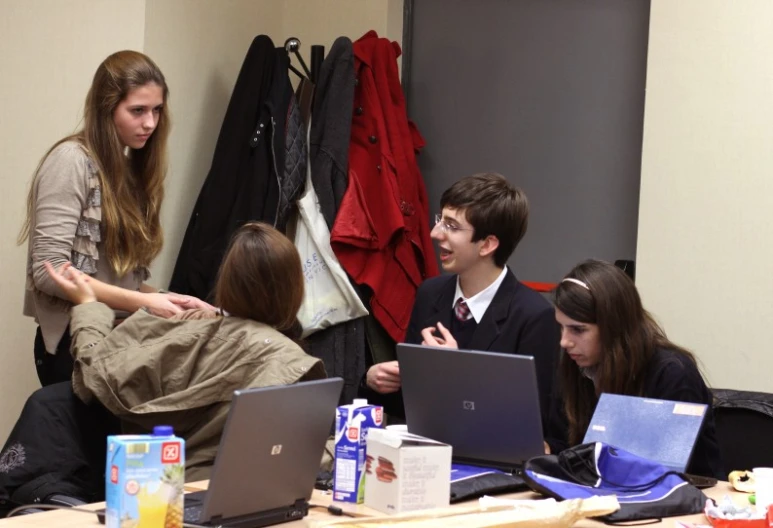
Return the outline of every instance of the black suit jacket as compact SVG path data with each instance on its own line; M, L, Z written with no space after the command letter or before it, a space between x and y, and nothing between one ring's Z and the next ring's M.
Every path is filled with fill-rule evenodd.
M520 283L512 272L508 270L507 274L477 327L468 348L474 350L508 353L534 356L543 420L543 424L547 423L554 378L560 352L560 332L555 319L554 309L542 295ZM422 343L421 330L441 323L450 329L457 275L444 275L424 281L418 289L405 340L406 343L418 344ZM371 402L383 405L387 414L405 419L401 390L394 394L382 395L373 391L363 383L359 392Z

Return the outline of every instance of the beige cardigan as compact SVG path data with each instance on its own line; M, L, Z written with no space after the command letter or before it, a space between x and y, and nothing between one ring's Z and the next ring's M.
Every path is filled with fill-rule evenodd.
M45 270L43 263L49 260L56 268L69 260L77 268L103 282L136 291L149 274L145 268L118 278L105 257L100 228L101 214L101 198L96 166L78 141L66 141L55 147L44 160L33 183L33 205L28 246L27 278L23 313L34 318L39 323L47 352L54 353L69 322L70 304Z

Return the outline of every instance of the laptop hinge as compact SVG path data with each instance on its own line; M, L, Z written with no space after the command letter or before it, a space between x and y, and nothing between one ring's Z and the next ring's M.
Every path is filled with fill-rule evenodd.
M484 468L485 469L493 469L516 476L522 475L523 471L523 465L504 464L491 461L476 459L467 459L463 457L452 457L452 463Z

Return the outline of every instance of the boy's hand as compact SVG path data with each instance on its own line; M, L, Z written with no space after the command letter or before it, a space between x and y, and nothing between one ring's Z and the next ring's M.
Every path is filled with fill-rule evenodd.
M401 385L399 366L398 361L389 361L375 364L367 371L366 378L366 384L375 391L381 394L386 394L395 392L400 389Z
M422 330L421 333L423 340L421 345L458 349L458 344L450 332L442 323L438 322L436 327L428 327ZM435 335L436 330L440 335Z

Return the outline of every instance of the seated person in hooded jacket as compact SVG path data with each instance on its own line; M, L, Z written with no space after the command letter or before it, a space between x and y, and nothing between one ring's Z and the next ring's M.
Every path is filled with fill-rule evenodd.
M709 405L709 409L698 437L687 473L725 479L716 436L711 394L701 374L693 354L668 340L663 330L644 308L634 283L623 271L612 264L596 260L588 260L576 266L555 289L555 317L561 328L561 346L563 353L560 359L557 381L558 393L553 402L546 430L546 452L556 453L582 442L601 392Z
M74 305L71 311L72 354L74 359L73 391L85 404L97 400L120 420L124 433L144 433L160 422L174 426L176 434L186 439L186 481L205 479L209 476L234 390L292 383L326 377L322 362L306 353L292 337L298 327L296 316L302 301L304 282L299 254L292 242L274 228L262 223L250 223L241 227L234 235L220 268L215 289L215 299L222 312L199 309L186 311L170 319L161 318L141 309L113 329L114 310L97 301L87 276L66 263L57 271L47 262L48 272Z

